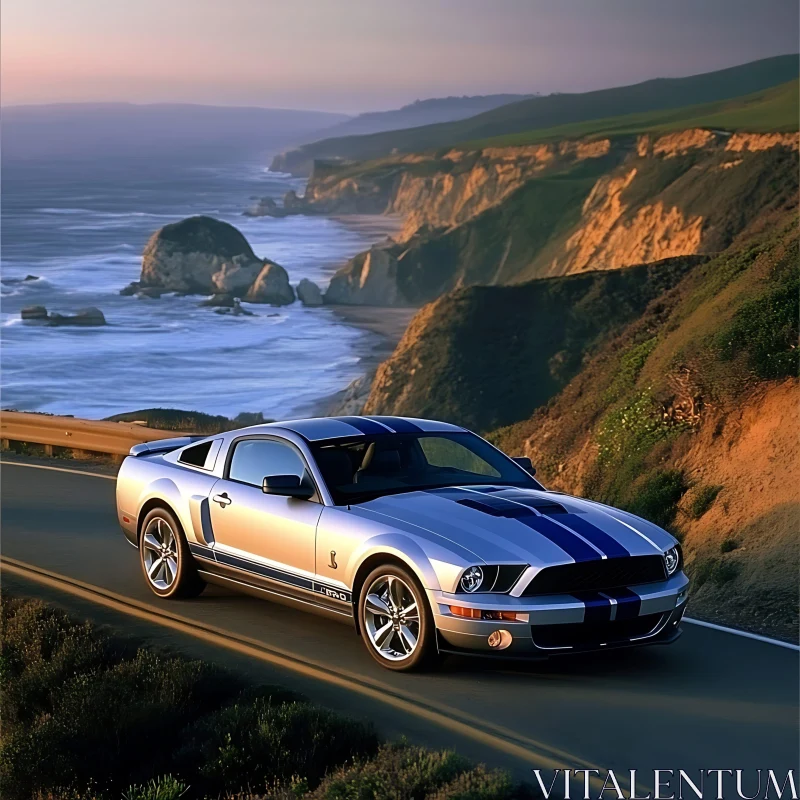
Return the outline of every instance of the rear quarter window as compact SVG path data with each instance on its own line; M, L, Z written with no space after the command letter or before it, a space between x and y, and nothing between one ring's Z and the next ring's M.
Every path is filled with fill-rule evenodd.
M210 441L184 449L179 458L180 463L202 468L204 468L207 459L212 447L213 441Z

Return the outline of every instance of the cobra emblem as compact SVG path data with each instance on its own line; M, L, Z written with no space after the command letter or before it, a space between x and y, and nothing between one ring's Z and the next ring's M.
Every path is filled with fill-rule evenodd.
M329 566L333 569L337 569L338 565L335 558L336 556L336 552L337 551L334 550L330 551L330 561Z

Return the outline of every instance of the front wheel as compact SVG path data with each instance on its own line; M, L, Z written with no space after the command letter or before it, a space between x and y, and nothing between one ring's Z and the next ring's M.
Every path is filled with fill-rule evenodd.
M404 568L394 565L386 565L373 570L365 581L359 599L358 611L360 629L368 651L373 658L384 667L396 671L412 671L430 665L436 657L435 630L433 620L424 592L415 578Z
M198 574L181 527L172 514L164 508L155 508L149 512L142 523L140 543L140 559L144 576L151 590L157 595L163 598L193 597L201 593L205 585Z

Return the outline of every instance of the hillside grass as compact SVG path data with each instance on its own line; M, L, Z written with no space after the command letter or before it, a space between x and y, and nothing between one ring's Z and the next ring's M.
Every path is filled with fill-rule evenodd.
M616 117L685 108L690 106L721 101L752 94L798 78L798 55L786 55L766 59L718 71L682 78L656 79L633 85L576 94L554 94L509 104L465 120L368 135L328 139L303 146L276 159L274 167L307 174L315 159L338 158L361 161L384 157L394 152L403 153L419 152L449 147L464 142L474 142L566 126L588 123L590 129L598 121Z
M611 138L649 133L664 133L695 128L729 131L768 132L788 132L798 130L800 123L800 86L797 79L778 86L736 99L687 106L676 109L653 111L584 121L548 128L537 129L460 143L458 147L473 148L519 146L566 139L593 138Z
M403 743L383 744L370 725L333 713L281 687L249 687L210 664L131 645L36 601L21 599L0 595L0 664L2 728L0 732L0 778L3 800L165 800L236 797L240 800L339 800L346 797L376 800L512 800L530 797L529 788L512 782L506 773L473 765L452 751L433 751Z

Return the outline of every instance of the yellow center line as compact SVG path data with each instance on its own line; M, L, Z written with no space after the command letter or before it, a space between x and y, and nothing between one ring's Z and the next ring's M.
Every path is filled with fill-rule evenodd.
M189 635L206 642L356 693L414 715L455 733L509 755L540 769L551 770L581 767L595 769L602 773L606 770L564 751L435 701L421 701L416 695L355 673L329 667L251 638L238 634L167 611L87 583L51 572L12 558L3 557L1 562L3 571L145 621ZM592 776L590 780L597 790L602 788L602 781Z
M12 461L0 461L0 466L16 466L28 468L45 470L73 474L110 480L116 480L117 475L109 475L85 470L73 469L61 467L33 464L29 464Z

